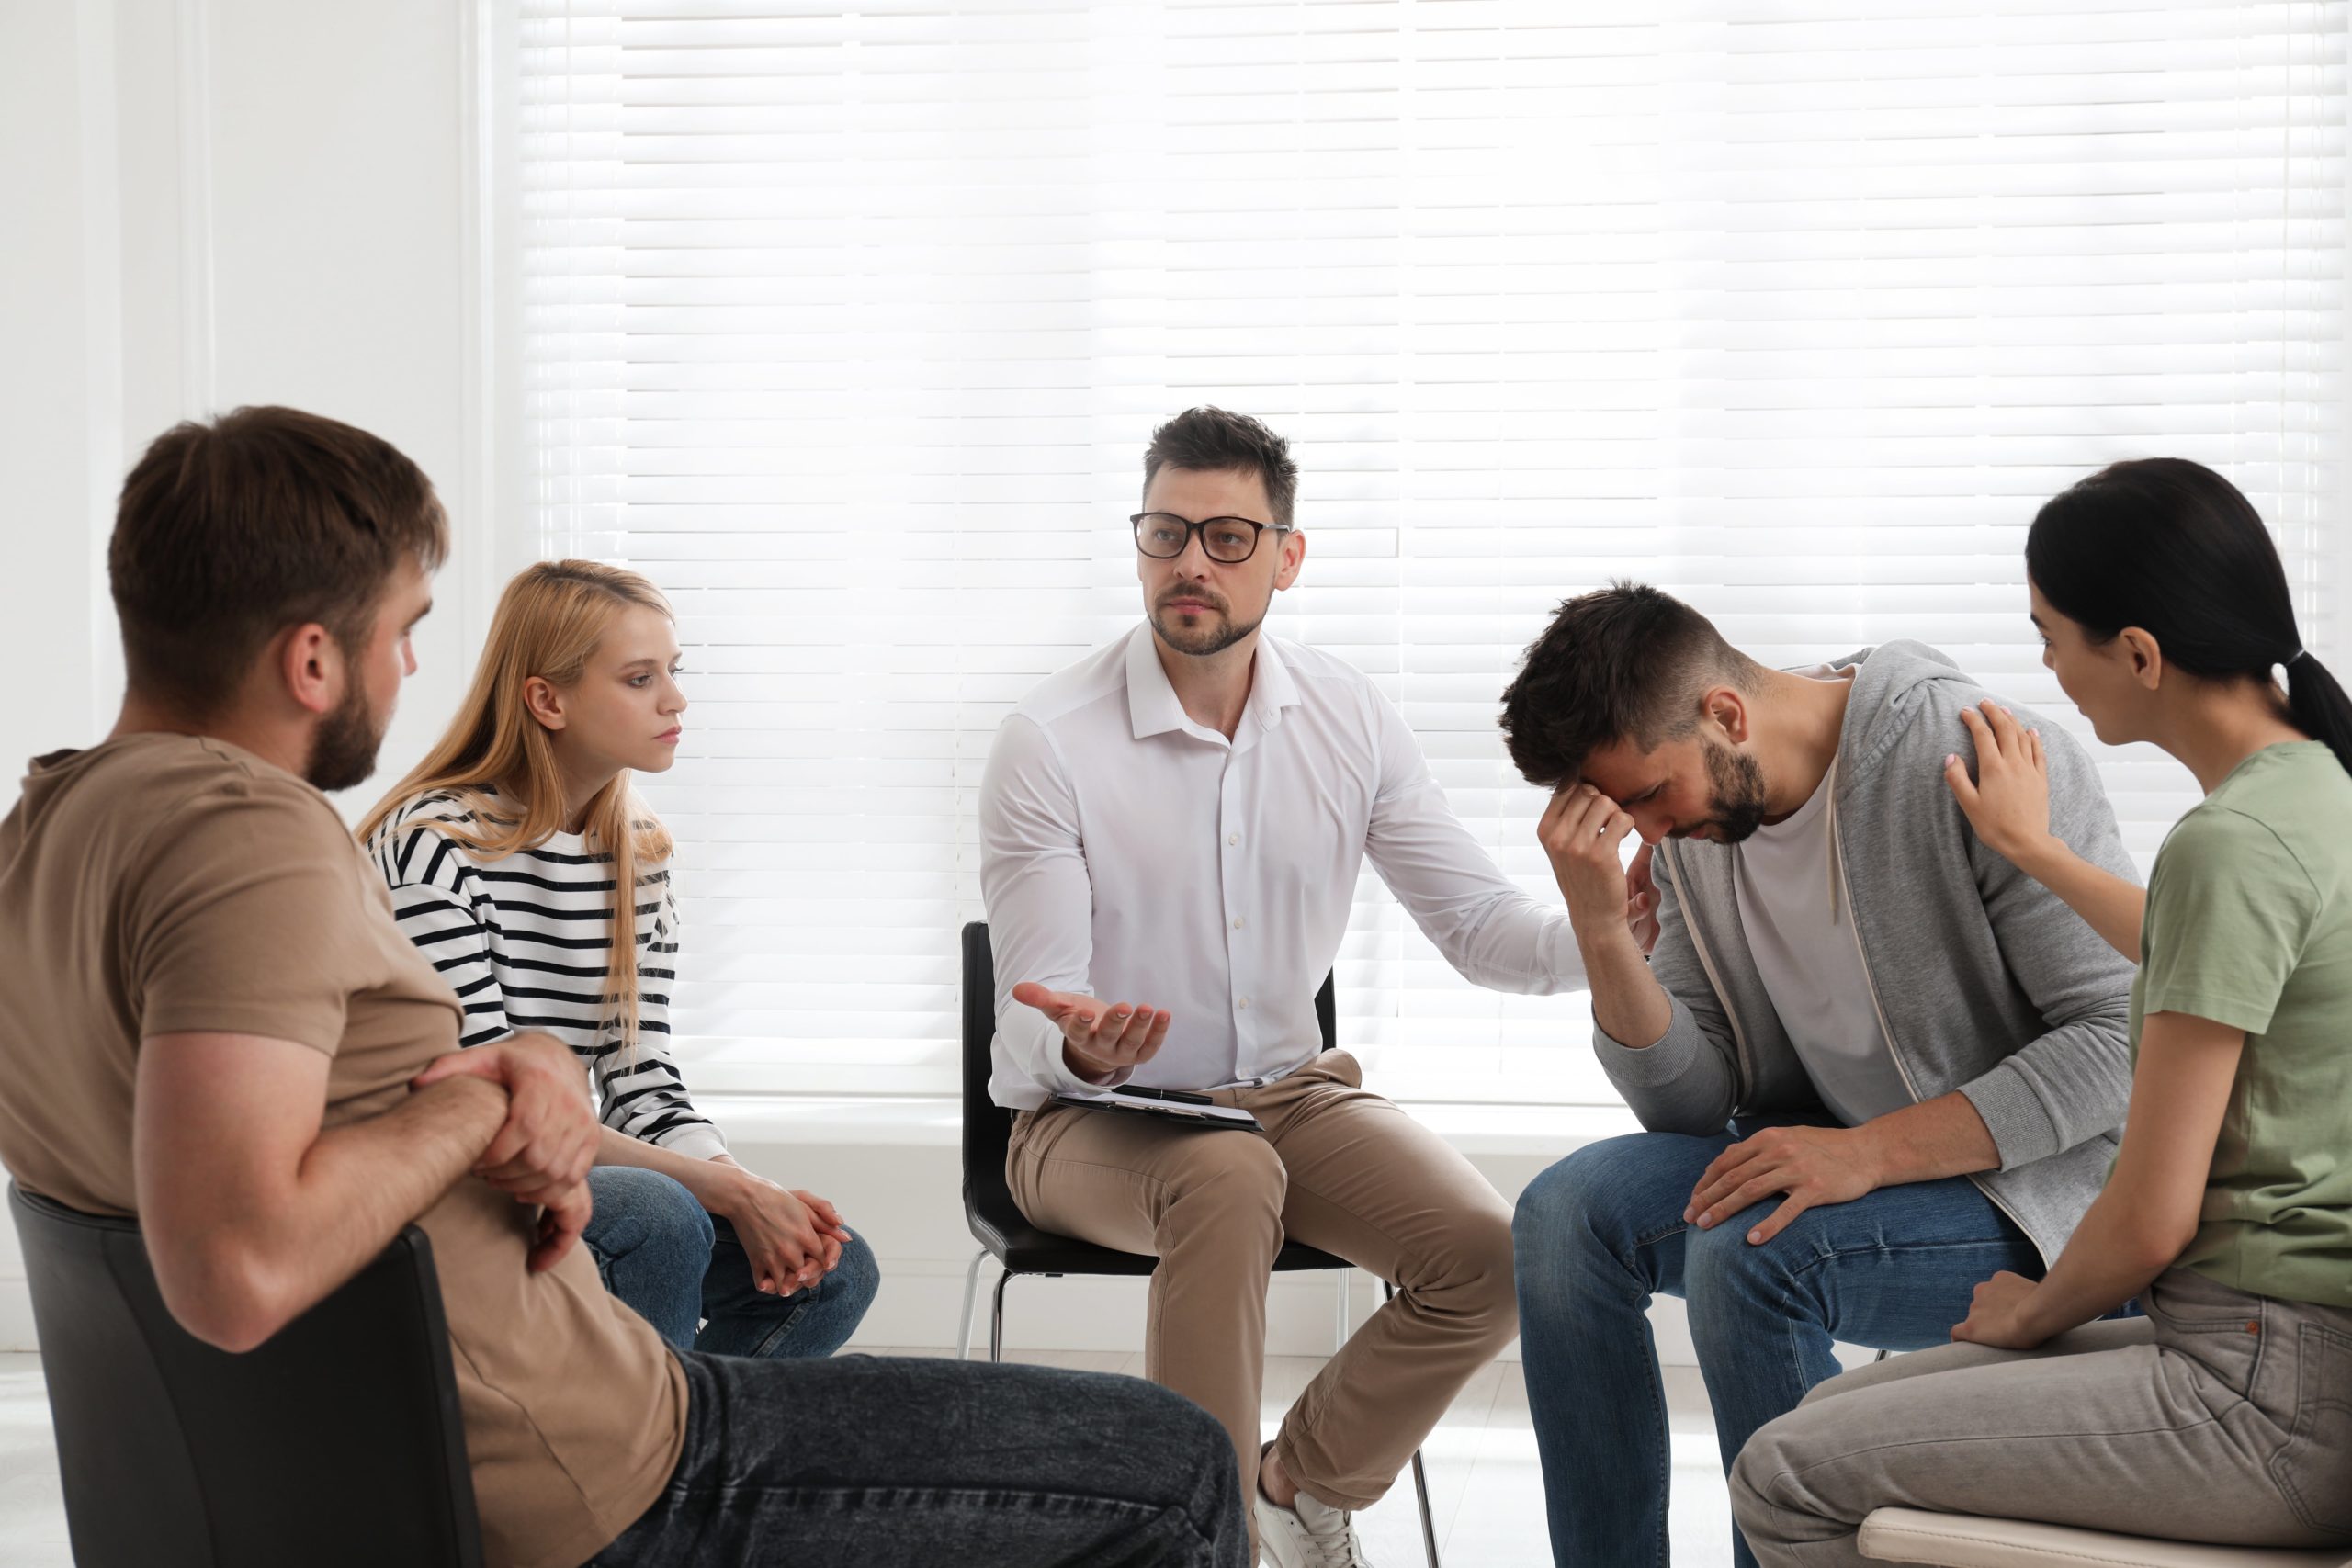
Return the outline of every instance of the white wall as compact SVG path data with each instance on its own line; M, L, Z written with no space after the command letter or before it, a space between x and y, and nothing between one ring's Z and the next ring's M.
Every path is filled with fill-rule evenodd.
M290 403L368 427L401 446L435 479L453 513L461 546L417 641L421 672L408 684L384 754L379 785L411 764L454 704L487 606L478 497L486 441L475 405L470 88L475 8L464 0L405 0L391 6L302 0L9 0L0 10L0 471L8 477L0 575L0 761L15 774L27 756L102 737L120 695L120 670L102 560L119 479L148 440L175 421L259 401ZM31 1344L13 1241L0 1244L0 1347ZM363 784L344 804L363 810L374 796Z

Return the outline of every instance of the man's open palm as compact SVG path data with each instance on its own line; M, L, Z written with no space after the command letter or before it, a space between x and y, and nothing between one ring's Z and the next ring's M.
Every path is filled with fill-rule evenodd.
M1083 994L1057 992L1032 981L1014 986L1012 999L1040 1010L1061 1030L1065 1042L1065 1058L1075 1073L1092 1081L1102 1081L1150 1059L1164 1042L1171 1016L1167 1010L1129 1003L1108 1004Z

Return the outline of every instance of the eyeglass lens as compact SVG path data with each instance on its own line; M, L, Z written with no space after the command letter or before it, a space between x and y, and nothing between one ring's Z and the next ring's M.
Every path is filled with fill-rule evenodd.
M1257 547L1261 526L1243 519L1212 518L1196 525L1170 513L1146 513L1136 522L1135 532L1138 547L1145 554L1159 558L1173 558L1182 554L1193 531L1198 529L1204 551L1213 560L1230 565L1249 558Z

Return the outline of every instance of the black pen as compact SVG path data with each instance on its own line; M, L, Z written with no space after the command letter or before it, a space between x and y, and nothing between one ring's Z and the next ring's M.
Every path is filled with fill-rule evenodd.
M1112 1089L1111 1093L1159 1100L1185 1104L1211 1105L1215 1103L1211 1096L1193 1092L1124 1084Z

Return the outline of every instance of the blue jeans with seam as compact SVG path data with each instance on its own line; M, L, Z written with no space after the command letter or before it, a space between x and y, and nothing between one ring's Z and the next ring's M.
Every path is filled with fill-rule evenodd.
M609 1291L651 1324L675 1349L743 1357L807 1359L830 1356L850 1338L878 1291L878 1265L862 1236L844 1244L838 1266L817 1283L781 1297L758 1292L748 1256L729 1222L709 1214L684 1186L659 1172L625 1166L598 1166L589 1172L593 1214L582 1236Z
M1683 1297L1726 1472L1753 1431L1796 1406L1810 1389L1841 1371L1832 1341L1901 1351L1946 1343L1951 1327L1967 1315L1974 1285L2005 1269L2038 1278L2043 1268L2033 1244L1975 1185L1962 1177L1880 1189L1850 1203L1808 1209L1769 1243L1751 1247L1745 1233L1781 1201L1772 1197L1704 1231L1680 1218L1703 1169L1731 1144L1790 1119L1742 1119L1718 1135L1645 1133L1593 1144L1552 1166L1524 1190L1513 1219L1523 1365L1543 1469L1555 1561L1566 1568L1668 1563L1668 1503L1671 1461L1664 1393L1646 1308L1657 1292ZM1756 1559L1735 1533L1735 1562L1751 1568Z
M854 1355L820 1359L751 1359L689 1352L679 1357L687 1388L686 1440L672 1478L647 1511L592 1560L591 1568L1246 1568L1250 1545L1238 1474L1226 1430L1191 1401L1137 1378L1035 1367Z

